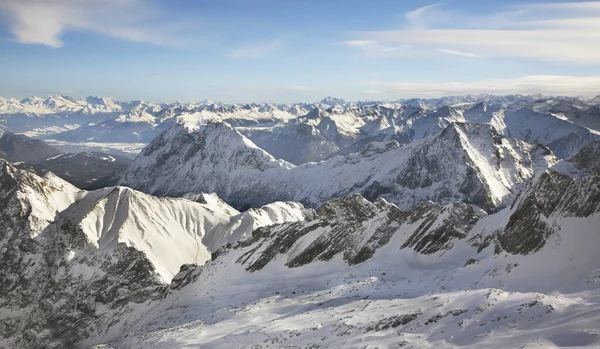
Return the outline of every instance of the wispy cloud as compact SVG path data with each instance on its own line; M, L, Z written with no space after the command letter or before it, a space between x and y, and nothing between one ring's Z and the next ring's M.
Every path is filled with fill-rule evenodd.
M178 25L164 21L160 16L159 12L149 0L0 0L0 10L7 15L8 20L7 24L9 29L14 35L17 41L26 44L40 44L55 47L60 47L64 45L62 38L65 32L72 30L84 30L129 41L166 46L184 46L189 43L178 34Z
M469 53L462 55L468 57L483 56L515 57L543 61L548 61L593 64L600 64L600 2L568 2L563 3L542 3L509 7L505 11L485 15L447 10L440 4L423 7L405 14L406 28L400 30L378 31L364 31L357 34L354 41L363 42L376 42L381 45L409 45L419 48L433 50L446 53Z
M567 95L594 96L600 94L600 76L589 76L585 77L550 75L537 75L506 79L491 79L475 81L425 82L391 82L369 81L355 83L365 87L363 93L375 95L379 95L383 98L397 98L411 96L436 96L455 95L487 93L494 94L534 94L539 93L547 95Z
M456 50L450 49L439 49L436 51L443 53L460 56L474 58L480 58L484 57L482 55L473 53Z
M408 12L405 15L406 18L412 26L417 27L428 27L430 23L426 22L427 17L424 16L425 13L431 13L433 10L441 5L440 3L424 6ZM430 18L432 16L427 16Z
M370 56L379 57L394 57L407 56L412 54L411 47L408 45L391 45L383 43L378 41L372 40L347 40L349 41L344 41L338 44L340 45L352 48L357 48L362 50L366 54Z

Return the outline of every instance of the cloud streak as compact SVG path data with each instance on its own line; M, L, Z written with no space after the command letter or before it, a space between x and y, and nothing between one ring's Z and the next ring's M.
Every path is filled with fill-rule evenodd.
M476 94L484 93L493 94L531 94L585 96L594 96L600 94L600 76L588 76L584 77L574 76L546 75L534 75L516 78L502 79L489 79L477 81L423 82L393 82L365 81L357 84L365 87L363 93L380 96L384 98L393 98L426 96L433 97L453 95Z
M338 43L339 45L351 48L356 48L361 50L367 55L373 57L404 57L413 54L410 46L406 45L390 45L374 40L349 40Z
M483 58L483 56L481 55L468 52L461 51L450 49L439 49L436 51L443 53L460 56L474 58Z
M552 3L514 6L505 11L487 15L463 13L445 10L441 5L428 6L406 13L406 29L382 31L363 31L358 33L353 41L362 42L376 42L382 45L406 45L450 54L467 53L462 55L467 57L486 56L526 58L533 60L596 65L600 64L600 2Z
M39 44L57 48L64 45L62 38L65 32L72 30L83 30L134 42L177 47L184 46L189 43L177 34L178 28L173 24L162 21L156 8L147 0L0 0L0 10L6 15L8 28L13 34L18 42L26 44Z

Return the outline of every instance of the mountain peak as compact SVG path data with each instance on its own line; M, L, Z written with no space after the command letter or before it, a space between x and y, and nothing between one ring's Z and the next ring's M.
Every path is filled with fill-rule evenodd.
M249 172L262 172L272 168L290 168L295 166L282 160L278 160L246 138L226 122L215 121L204 124L191 123L177 124L163 132L148 145L121 176L120 183L152 193L183 195L187 193L216 192L224 199L231 193L231 181L234 181L236 176ZM173 176L181 176L181 181L173 183Z
M338 106L336 105L343 106L347 104L347 102L346 101L342 99L329 96L327 96L320 101L319 104L322 104L327 105L331 107Z

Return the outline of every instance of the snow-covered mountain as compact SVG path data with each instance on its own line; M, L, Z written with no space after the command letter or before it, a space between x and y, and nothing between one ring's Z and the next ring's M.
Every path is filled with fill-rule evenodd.
M0 125L20 127L30 134L52 134L72 145L109 140L125 145L128 139L149 143L124 171L101 182L105 189L82 191L49 172L42 177L0 159L0 348L261 348L272 347L309 348L402 347L406 348L599 347L600 307L600 145L594 100L563 97L481 95L392 102L348 102L330 97L313 104L280 105L264 104L231 105L213 102L156 104L92 97L82 100L59 96L20 100L0 98ZM85 153L44 157L46 163L80 155L81 160L65 166L84 170Z
M64 96L34 97L21 100L0 98L0 124L9 131L43 138L67 152L99 151L99 144L120 154L131 152L131 144L146 144L175 123L204 123L216 121L226 121L259 146L276 157L298 165L306 162L319 161L336 154L346 154L359 151L371 141L397 140L401 145L441 131L451 122L487 122L502 127L499 131L508 136L531 142L539 142L551 148L560 159L574 154L584 145L599 138L600 132L598 105L594 99L586 100L570 97L468 95L435 99L419 99L388 102L384 101L348 102L337 98L327 97L320 102L283 105L265 103L237 104L216 103L208 101L196 103L178 101L174 103L153 104L142 101L124 102L112 98L90 97L79 99Z
M90 97L83 99L76 99L66 96L56 96L44 97L32 97L21 100L0 98L0 124L11 132L22 133L34 137L46 137L68 131L72 131L84 126L96 125L108 120L114 120L133 119L137 121L141 118L149 119L150 115L158 113L162 108L158 105L142 101L122 102L112 98Z
M142 305L148 300L160 298L170 282L183 266L194 263L202 264L211 259L211 254L234 238L249 236L252 230L262 226L299 220L313 216L313 212L295 203L276 203L244 213L235 210L213 195L195 195L195 201L183 199L158 198L123 187L114 187L88 192L79 190L50 173L44 178L23 170L18 169L0 159L0 192L2 196L0 246L0 315L0 346L8 348L70 348L85 338L106 335L105 331L136 304Z
M529 142L541 143L551 148L560 159L574 154L586 144L600 139L600 126L597 122L596 107L584 109L574 107L571 100L568 105L577 110L567 116L550 108L543 109L533 103L530 107L493 105L482 103L453 106L446 105L436 109L416 107L408 105L400 105L388 107L379 104L363 106L351 106L335 109L315 109L304 116L275 125L240 127L236 127L239 131L259 146L274 156L298 165L302 163L322 160L335 154L344 154L361 151L369 142L394 140L404 144L439 133L452 122L466 122L487 123L494 126L499 132L508 137L516 138Z
M293 163L297 165L308 162L315 161L319 161L339 152L343 144L350 142L344 140L342 135L338 132L336 124L330 118L312 117L315 114L308 114L308 117L291 120L280 125L263 127L239 127L236 129L257 145L268 152L276 158L285 160ZM306 118L312 121L305 121ZM318 113L319 109L314 110Z
M592 346L599 344L597 325L600 308L600 260L597 255L600 211L599 143L591 144L576 155L558 162L547 148L504 137L488 124L451 123L443 132L403 146L394 141L370 144L363 152L298 167L272 157L224 122L197 126L175 126L153 142L136 161L143 172L172 169L170 184L186 185L189 193L183 198L159 198L120 186L84 192L50 174L43 178L1 162L0 192L2 199L0 241L0 346L14 348L64 348L97 346L101 348L208 347L224 348L263 345L354 347L364 345L417 347ZM193 194L198 187L178 176L186 166L196 166L194 173L219 175L257 173L276 188L284 182L331 196L313 211L293 202L273 202L241 213L214 195ZM392 190L435 193L434 187L444 188L435 196L402 209L385 199L368 200L359 195L349 195L378 178L381 191L388 173L394 173ZM352 190L327 189L350 177L358 178ZM361 191L374 197L400 198L385 190L378 193ZM318 177L316 173L333 173L330 178ZM208 179L208 183L235 183ZM258 187L264 197L272 193Z
M423 200L452 201L463 201L476 204L487 210L495 210L516 195L517 186L557 161L548 148L502 137L491 125L483 124L451 123L442 133L402 146L394 141L386 143L373 143L360 153L334 157L324 161L296 166L274 158L226 123L213 123L196 127L176 125L159 136L142 152L119 178L119 184L157 195L181 196L189 192L214 192L230 204L237 208L255 207L275 201L298 201L314 208L329 199L359 192L372 199L382 197L404 208L410 207Z
M120 334L112 338L88 339L87 344L105 343L114 348L186 347L191 346L220 348L261 346L314 347L361 347L365 346L421 348L574 347L597 347L600 343L597 324L600 311L600 260L596 252L600 245L598 230L600 223L600 178L595 174L574 179L554 171L540 174L526 186L512 205L490 215L470 205L424 203L406 212L383 200L370 202L356 195L329 201L319 208L315 219L257 229L250 238L223 248L204 266L182 270L164 300L152 302L150 307L139 308L115 326Z

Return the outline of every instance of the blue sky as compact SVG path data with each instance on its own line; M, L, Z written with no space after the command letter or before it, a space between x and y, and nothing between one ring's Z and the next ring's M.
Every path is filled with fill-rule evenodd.
M391 99L473 93L537 93L593 96L600 94L600 2L475 1L471 0L435 2L430 1L354 0L197 0L0 0L0 95L19 98L32 95L67 94L75 96L97 95L159 102L176 100L197 101L208 99L229 102L267 101L272 102L316 101L329 94L350 100Z

